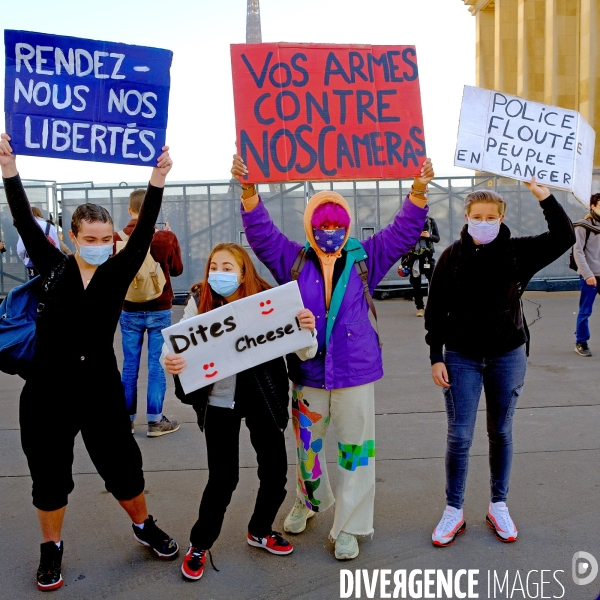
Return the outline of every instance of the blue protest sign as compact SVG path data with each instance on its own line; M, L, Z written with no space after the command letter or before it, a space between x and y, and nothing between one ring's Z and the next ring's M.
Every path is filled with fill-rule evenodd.
M166 138L172 52L156 48L15 30L5 30L5 98L6 130L12 139L11 144L16 154L140 165L154 165Z

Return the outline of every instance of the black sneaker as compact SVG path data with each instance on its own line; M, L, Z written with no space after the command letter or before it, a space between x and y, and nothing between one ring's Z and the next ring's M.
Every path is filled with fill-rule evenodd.
M588 342L580 342L582 343L577 343L575 347L575 352L582 356L586 357L590 357L593 355L592 354L587 343Z
M60 588L63 584L63 579L61 573L61 567L63 551L63 543L61 540L59 548L53 541L40 544L41 555L37 575L37 586L42 591L50 591Z
M144 528L142 529L133 524L134 537L138 542L147 547L150 547L157 556L162 559L172 559L176 557L179 551L177 543L166 533L156 526L155 521L151 515L144 521Z

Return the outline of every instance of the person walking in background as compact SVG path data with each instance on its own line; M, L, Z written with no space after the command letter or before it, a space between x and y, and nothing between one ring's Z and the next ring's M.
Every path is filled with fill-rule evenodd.
M33 504L36 508L43 540L36 584L44 592L63 586L62 569L63 546L62 527L69 495L74 489L72 470L75 438L80 432L93 464L110 492L130 517L135 541L153 550L159 558L174 559L179 551L177 543L157 526L147 509L141 452L130 432L123 388L114 351L114 333L127 289L148 251L161 205L165 180L172 164L166 145L153 168L139 220L127 247L113 257L113 225L111 216L104 207L89 203L78 206L73 213L69 235L77 250L75 254L67 257L47 239L33 215L19 175L8 135L0 135L0 160L5 192L15 225L44 281L52 280L53 284L44 299L43 315L37 319L35 351L20 398L19 415L21 442L31 475ZM86 506L89 545L93 546L96 533L93 528L96 506L94 502ZM52 394L48 387L59 373L66 383ZM109 524L101 523L99 527L109 529Z
M590 200L590 210L588 215L581 221L574 223L576 239L573 249L573 258L577 267L577 272L580 277L580 293L579 310L577 318L575 335L576 337L575 352L584 357L591 357L592 353L588 343L590 338L589 319L592 313L593 305L597 295L600 291L600 234L600 194L593 194Z
M33 206L31 209L37 223L53 246L60 249L60 240L56 228L52 222L43 218L42 211L37 207ZM37 276L38 272L29 256L29 255L20 235L17 242L17 253L27 268L28 276L30 280Z
M522 313L521 296L532 276L561 256L575 241L572 223L550 191L533 179L527 185L538 200L548 225L548 232L535 236L513 238L504 221L506 203L498 193L486 190L473 191L465 198L465 225L458 240L442 253L433 276L425 315L426 341L429 346L433 383L443 388L448 422L446 460L446 508L432 535L432 543L437 546L448 546L466 530L463 507L469 460L481 390L485 391L489 445L490 482L491 490L486 522L500 541L515 542L519 534L506 505L513 453L512 420L516 405L523 389L527 363L528 330Z
M178 422L169 420L162 412L166 388L166 377L160 362L163 339L161 331L171 325L171 315L172 301L174 296L170 278L182 275L183 269L180 246L177 237L166 225L165 230L155 229L150 248L151 258L159 264L165 279L163 289L157 297L148 301L142 301L132 293L127 293L120 319L124 360L122 372L122 380L125 392L126 406L130 415L132 434L137 412L137 400L138 378L144 334L147 331L148 345L148 380L146 405L147 413L147 437L156 437L177 431L179 427ZM114 233L115 249L119 246L119 242L126 242L136 226L146 191L139 188L131 193L128 210L131 219L122 231ZM133 281L132 286L138 285Z
M253 513L248 526L247 543L277 555L288 555L294 547L277 532L273 531L273 522L286 496L287 458L284 433L289 419L289 383L285 360L281 357L243 371L191 393L181 399L192 404L197 414L199 429L205 433L209 473L208 481L203 493L198 518L191 531L190 546L182 565L182 574L186 579L197 580L202 577L206 556L219 536L226 511L239 479L239 444L240 426L243 418L250 433L250 441L256 452L260 484ZM192 287L192 294L186 305L182 321L273 287L259 276L246 250L235 243L222 243L213 248L204 270L204 279ZM297 315L300 326L313 331L313 342L311 346L295 353L301 361L315 356L317 349L314 314L304 308ZM178 376L185 369L201 369L200 364L186 366L186 361L181 354L170 354L164 344L162 358L168 373ZM176 379L176 391L179 397L182 391Z
M434 244L440 241L439 231L436 223L433 218L428 216L422 233L413 250L411 251L408 266L410 270L410 283L413 289L413 295L417 311L415 316L420 317L424 317L424 305L422 287L422 274L426 277L429 286L435 265L434 252Z

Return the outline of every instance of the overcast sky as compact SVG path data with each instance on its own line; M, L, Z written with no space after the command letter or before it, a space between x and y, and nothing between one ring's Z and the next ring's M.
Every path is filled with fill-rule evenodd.
M28 0L14 3L2 15L3 27L165 48L174 51L167 137L175 163L170 180L195 180L226 179L236 144L229 50L230 43L245 43L246 0L104 0L100 2L88 0ZM417 48L427 148L438 175L473 173L452 166L463 84L475 85L475 21L461 0L260 0L263 41L387 44L414 44ZM23 177L60 181L130 182L148 180L148 168L68 160L21 157L18 166Z

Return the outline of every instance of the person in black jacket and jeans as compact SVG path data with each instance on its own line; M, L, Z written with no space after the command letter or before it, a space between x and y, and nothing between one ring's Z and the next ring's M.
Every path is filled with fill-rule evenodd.
M439 243L440 239L437 223L432 217L427 217L423 230L420 237L410 255L410 259L408 265L410 272L409 280L413 290L414 299L417 311L415 316L420 317L424 317L424 307L422 287L422 275L424 275L430 285L433 272L436 262L433 257L434 253L434 244Z
M252 445L256 451L260 484L253 513L248 526L247 543L278 555L287 555L293 551L293 546L271 527L286 494L287 462L284 433L288 421L289 385L287 369L283 358L278 358L228 377L184 397L176 379L176 393L183 401L192 404L197 414L199 428L205 432L207 449L209 476L201 501L198 518L191 531L189 548L181 568L183 576L192 581L202 577L206 555L220 534L225 513L239 479L239 437L241 421L245 418ZM183 319L192 318L226 304L271 288L269 284L259 276L247 252L240 245L222 242L213 249L206 264L204 281L192 286L192 295L186 306ZM317 349L314 314L306 308L297 314L301 327L312 330L314 343L311 347L297 352L301 359L313 358ZM185 359L179 354L169 354L164 345L162 361L168 373L177 376L186 368ZM191 366L209 373L214 364Z
M498 539L504 542L515 542L518 532L506 506L512 458L512 420L516 404L522 392L526 369L526 348L528 333L522 312L520 296L534 274L561 256L575 241L573 224L547 188L537 184L534 177L527 185L539 201L548 225L548 231L536 236L512 238L508 227L503 223L506 205L502 197L493 191L481 190L469 194L465 201L466 224L459 239L442 253L434 273L425 314L426 341L430 347L433 380L444 392L448 422L446 461L446 509L431 538L435 546L449 546L466 528L462 510L470 451L481 390L485 390L491 478L491 496L486 521Z
M91 459L106 486L131 518L135 539L161 558L174 558L179 551L176 542L156 526L146 507L141 453L130 431L130 420L125 408L125 396L113 347L113 339L127 289L146 256L160 209L166 176L173 165L166 146L153 169L139 221L126 248L112 257L113 223L107 209L94 204L85 204L74 210L69 236L78 249L74 255L66 256L49 241L34 217L19 175L8 135L0 135L0 162L6 196L16 227L42 279L53 281L52 291L43 298L45 306L36 326L37 343L30 370L35 376L27 377L20 399L19 414L22 446L31 472L33 504L37 508L43 539L36 585L43 591L58 589L63 583L61 568L63 549L61 534L68 496L74 487L72 475L74 438L80 432ZM64 375L64 385L53 393L48 393L48 382L55 380L57 374Z

